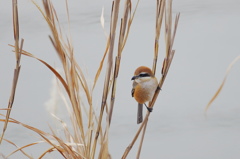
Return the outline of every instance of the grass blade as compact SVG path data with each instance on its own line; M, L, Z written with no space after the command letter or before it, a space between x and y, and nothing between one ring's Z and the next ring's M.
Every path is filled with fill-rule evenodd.
M216 92L208 103L206 107L205 108L205 113L207 112L211 105L215 100L218 96L222 90L223 86L224 86L228 76L232 68L235 64L236 63L240 60L240 56L237 57L231 62L226 71L225 77L224 78L221 84Z

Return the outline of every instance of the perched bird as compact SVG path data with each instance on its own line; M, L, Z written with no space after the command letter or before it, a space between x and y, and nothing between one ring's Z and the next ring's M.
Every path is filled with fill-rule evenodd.
M158 86L158 82L156 78L152 72L151 69L145 66L139 66L135 71L134 75L131 80L133 80L132 97L136 98L135 99L138 103L137 122L138 124L142 122L143 119L142 114L143 105L144 103L146 107L151 113L152 109L146 106L145 102L147 102L151 101Z

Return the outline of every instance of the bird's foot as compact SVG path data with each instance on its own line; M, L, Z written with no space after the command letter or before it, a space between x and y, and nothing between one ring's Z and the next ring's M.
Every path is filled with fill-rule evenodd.
M154 109L149 107L144 103L145 106L149 112L152 112L153 110Z

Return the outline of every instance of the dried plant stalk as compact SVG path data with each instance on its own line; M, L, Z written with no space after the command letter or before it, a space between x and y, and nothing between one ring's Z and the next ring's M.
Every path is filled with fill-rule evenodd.
M96 146L100 130L102 121L103 114L106 104L108 93L109 88L110 84L110 76L112 71L113 63L113 53L115 38L115 34L118 18L119 10L120 0L115 0L112 5L112 10L110 26L110 34L109 38L110 40L108 56L108 61L107 68L104 85L102 99L101 108L98 123L98 125L94 139L94 141L92 149L91 158L94 158L96 149Z
M157 63L158 59L159 47L159 41L162 25L163 15L164 17L165 6L166 0L157 0L156 9L156 20L155 37L154 54L153 64L152 69L153 74L155 75L156 71ZM139 146L137 156L137 158L140 158L140 155L143 142L147 125L147 123L144 127L142 134L142 136Z
M125 6L123 18L121 19L119 39L118 42L118 54L115 59L115 63L113 77L113 82L111 98L110 108L109 115L109 123L110 125L111 121L113 109L115 98L116 88L116 84L119 70L120 66L120 63L122 51L122 45L125 34L125 32L127 24L127 20L129 16L129 12L131 12L131 2L130 0L126 0L125 2Z
M155 75L156 71L158 56L159 50L158 52L159 46L159 42L160 34L162 26L162 22L164 13L166 0L157 0L156 9L156 20L155 37L154 54L153 64L152 69L153 74Z
M140 157L142 147L145 134L145 133L147 126L147 122L144 126L143 130L142 135L139 146L136 159L139 159Z
M139 0L138 0L134 11L132 15L131 16L132 5L131 0L126 0L125 3L123 17L121 20L120 31L118 43L118 53L116 57L115 58L115 64L113 76L113 82L112 89L110 106L109 117L109 126L111 122L114 105L116 93L117 84L117 80L120 67L122 52L123 50L128 37L128 34L130 30L132 22L133 21L136 10L139 3Z
M35 1L33 2L42 14L48 24L50 29L53 35L49 37L61 61L64 71L65 79L54 69L48 64L44 61L35 57L29 53L25 52L24 53L29 56L37 59L48 67L56 76L60 81L64 87L70 100L73 111L72 117L76 119L72 121L74 132L74 139L76 143L81 143L83 144L82 148L77 148L81 155L87 158L90 158L90 153L91 137L93 120L94 116L93 117L92 102L92 94L88 87L87 81L80 67L77 63L74 56L73 47L68 37L66 43L63 38L57 15L57 14L51 1L49 0L43 0L43 4L45 11L44 11L37 5ZM80 85L85 94L89 105L89 109L88 118L89 118L88 123L87 137L85 137L85 131L83 123L82 110L81 99L79 94L80 92ZM57 140L62 147L67 151L71 152L72 150L65 146L61 140ZM69 18L67 0L66 1L67 13L68 17L68 21L70 21ZM73 159L74 157L75 151L72 155Z
M176 16L173 34L173 37L172 34L172 0L170 0L162 7L156 7L161 8L165 10L165 36L166 50L166 54L163 62L162 71L162 76L159 82L158 88L156 89L155 93L151 102L149 102L149 106L148 107L152 108L154 105L156 100L165 80L172 61L175 52L172 48L176 32L179 19L180 15L180 13L179 12ZM141 139L137 156L138 159L140 156L141 148L142 146L145 133L146 127L150 113L151 112L147 112L147 113L133 140L132 141L126 149L121 159L125 159L133 146L135 143L141 131L143 130L142 139ZM156 41L158 41L159 40L155 40L155 57L154 55L153 70L155 74L156 69L158 52L158 42L156 45ZM163 13L161 14L158 13L162 13L157 10L157 18L156 22L158 22L156 25L157 30L156 33L157 34L161 32L157 29L161 28L159 25L161 25L162 18L159 18L158 15L164 16L163 15ZM164 4L166 2L160 1L162 2L158 1L156 5ZM156 35L155 37L159 38L160 35Z
M17 0L12 0L13 19L13 21L14 37L15 43L15 47L14 45L15 50L16 62L16 66L14 72L12 87L12 88L8 104L8 110L7 108L6 118L3 129L2 134L0 138L0 145L2 141L6 130L7 128L8 122L10 115L12 107L13 106L16 89L21 66L20 67L21 54L24 40L22 39L19 47L19 28L18 15L18 11Z
M99 158L106 158L107 156L110 157L107 153L103 153L103 152L107 152L108 146L108 132L112 117L112 114L115 100L116 90L117 79L120 67L121 59L122 52L124 47L127 40L128 34L134 17L139 1L139 0L138 1L132 16L131 13L132 7L131 0L127 0L125 1L123 17L121 20L120 28L120 32L118 42L118 52L116 57L115 58L115 62L113 72L113 77L111 77L112 81L112 85L107 88L110 88L111 90L110 107L109 114L107 110L108 119L107 128L105 129L104 138L103 136L102 146L100 150ZM110 37L108 42L111 43L111 35ZM114 7L113 8L113 14L115 10L116 11ZM100 120L102 117L100 113L100 115ZM111 29L110 31L110 36L111 34ZM116 2L115 0L114 5ZM107 44L110 45L111 47L111 44ZM113 15L112 18L114 18Z

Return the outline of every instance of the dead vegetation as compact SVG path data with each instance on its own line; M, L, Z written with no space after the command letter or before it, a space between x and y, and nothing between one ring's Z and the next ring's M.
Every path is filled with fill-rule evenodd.
M13 0L13 18L15 45L10 45L15 49L16 59L16 68L14 72L14 78L8 107L6 115L1 115L6 118L0 120L5 123L1 139L15 146L15 144L8 140L3 138L8 123L13 123L18 124L40 135L44 142L48 143L50 147L41 154L38 158L42 158L47 154L57 150L64 158L97 158L95 157L107 159L111 157L108 147L109 140L108 135L111 124L112 114L114 107L117 90L117 80L120 69L122 54L135 16L139 0L133 8L131 0L125 0L123 8L123 16L119 15L120 5L120 0L113 0L112 5L109 35L106 44L106 48L96 73L93 86L90 87L82 70L75 58L74 50L72 44L70 35L63 35L59 22L57 13L51 0L43 0L43 9L36 2L32 0L33 3L43 16L51 31L50 40L61 62L64 73L62 75L52 66L43 60L36 57L32 54L22 49L23 45L23 39L19 44L19 33L17 4L17 0ZM36 59L46 66L56 77L66 93L70 106L68 109L70 116L71 125L66 125L66 123L57 117L55 117L62 125L65 136L64 138L58 136L53 129L48 133L10 118L10 114L12 107L18 78L20 69L20 61L21 55L24 55ZM159 81L159 87L156 91L152 101L148 107L153 107L163 85L172 62L174 55L173 45L180 14L177 14L173 24L172 15L172 0L156 0L156 22L155 39L152 71L156 73L158 58L159 39L162 27L165 32L165 42L166 48L165 57L162 61L161 78ZM100 75L101 75L104 63L107 64L105 78L103 85L101 106L99 112L95 111L93 105L93 91ZM139 147L137 158L140 158L141 149L150 113L148 112L133 139L121 157L125 159L141 133L142 133L141 141ZM23 149L40 143L42 142L35 142L18 148L6 157L10 156L14 153L21 151L27 158L32 158L30 155L23 151ZM87 105L82 105L82 99L86 97ZM115 34L118 24L120 27L119 35ZM107 121L103 120L103 116L107 116ZM114 47L117 47L117 53L114 52ZM84 93L84 97L80 95L80 91ZM73 132L68 127L72 126ZM69 12L67 12L67 16L70 17ZM84 118L83 113L88 117ZM68 2L66 1L66 8Z

